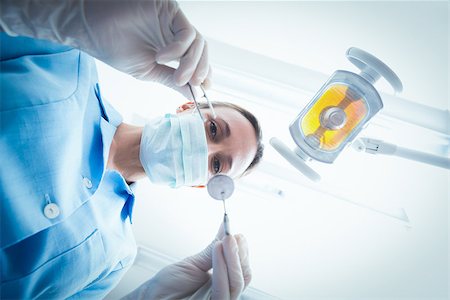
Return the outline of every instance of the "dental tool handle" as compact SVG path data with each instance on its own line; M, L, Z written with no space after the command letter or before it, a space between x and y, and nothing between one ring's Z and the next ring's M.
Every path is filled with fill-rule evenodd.
M230 233L229 220L227 215L225 212L223 221L224 225L224 231L225 235L230 235Z

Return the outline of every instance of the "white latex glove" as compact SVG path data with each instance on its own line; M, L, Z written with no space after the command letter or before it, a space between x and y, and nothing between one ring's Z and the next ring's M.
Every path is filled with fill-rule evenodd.
M167 266L160 271L151 279L144 283L138 288L124 298L125 299L238 299L240 295L248 285L251 279L251 270L249 264L247 243L243 235L227 236L223 237L223 225L222 225L215 240L206 248L201 252L195 255L189 257L177 263ZM212 276L208 271L212 268Z
M147 0L122 1L118 0L103 1L93 0L2 0L0 14L0 26L3 31L12 36L19 35L48 40L78 48L117 69L139 79L159 82L180 92L191 100L191 94L186 84L209 86L211 74L208 58L208 49L204 39L189 22L175 1ZM177 60L180 64L176 70L162 64Z

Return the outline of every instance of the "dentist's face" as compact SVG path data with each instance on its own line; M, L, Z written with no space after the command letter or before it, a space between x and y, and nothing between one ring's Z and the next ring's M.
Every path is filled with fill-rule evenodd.
M239 112L232 108L224 107L215 107L216 119L213 119L212 115L209 109L201 109L202 113L205 118L205 130L208 147L208 162L209 178L216 174L220 173L235 178L243 174L252 161L256 153L257 147L257 140L254 128L248 120ZM192 106L187 109L183 107L181 113L191 113Z

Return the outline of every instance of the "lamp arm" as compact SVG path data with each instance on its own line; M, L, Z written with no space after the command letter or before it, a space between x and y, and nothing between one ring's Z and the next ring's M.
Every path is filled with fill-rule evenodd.
M360 138L353 146L356 150L360 151L364 151L371 154L380 154L396 156L415 161L436 166L441 168L450 169L450 159L446 157L443 157L407 148L398 146L393 144L384 142L384 141L375 139L367 138Z

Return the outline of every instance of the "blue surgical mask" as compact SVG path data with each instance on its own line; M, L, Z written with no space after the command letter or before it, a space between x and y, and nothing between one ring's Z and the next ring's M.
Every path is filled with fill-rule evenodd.
M202 185L207 182L208 168L208 152L205 129L202 119L196 114L184 114L180 115L166 114L165 116L156 118L148 122L144 127L141 139L140 150L140 160L146 174L152 183L166 185L173 187Z

